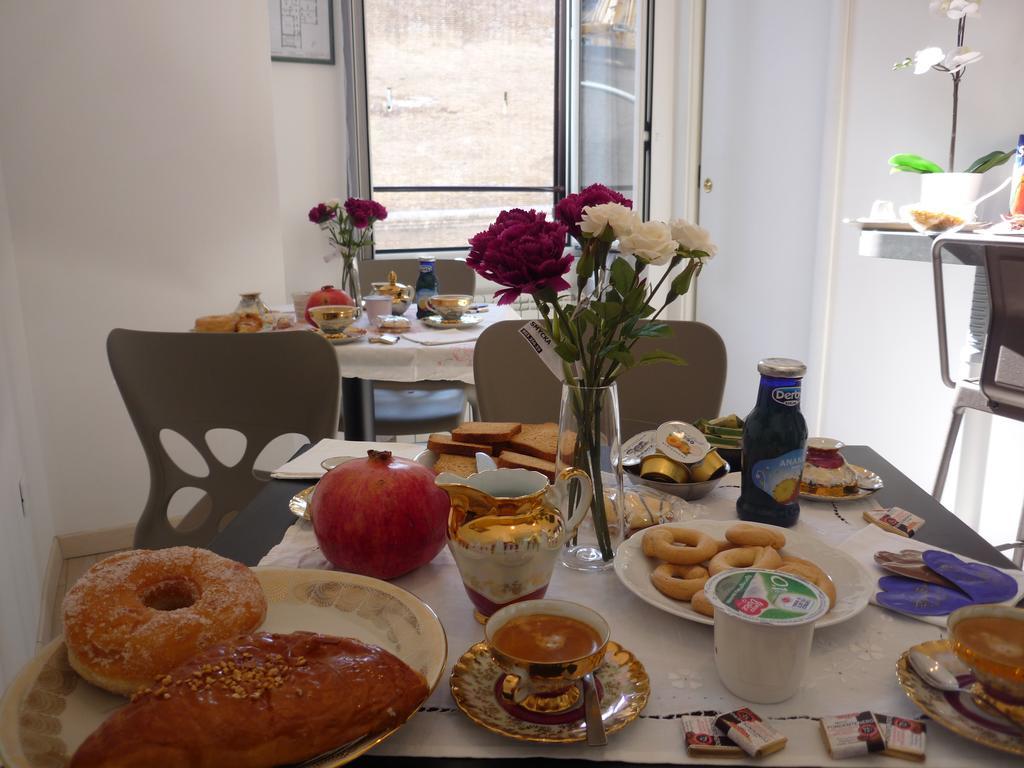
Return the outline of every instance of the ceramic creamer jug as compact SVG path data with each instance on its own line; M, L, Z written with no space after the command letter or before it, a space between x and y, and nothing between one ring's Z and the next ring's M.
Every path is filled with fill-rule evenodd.
M447 535L448 545L458 567L467 593L475 608L476 618L482 623L498 609L513 602L543 597L564 541L574 533L590 505L592 490L590 478L582 470L571 468L562 471L551 486L543 474L525 469L496 469L477 473L467 478L444 472L435 479L436 484L447 492L451 501Z

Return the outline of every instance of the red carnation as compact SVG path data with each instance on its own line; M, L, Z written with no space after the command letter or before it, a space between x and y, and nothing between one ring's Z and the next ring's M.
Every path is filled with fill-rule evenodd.
M371 225L374 221L387 219L387 211L384 206L372 200L359 199L349 197L344 204L344 208L351 218L354 226L358 228L365 228Z
M562 278L572 267L572 255L565 253L566 226L546 219L546 215L532 210L512 209L500 213L496 220L489 228L470 239L471 250L467 258L467 264L483 277L506 287L495 294L499 304L510 304L523 293L534 294L548 288L556 292L568 289L570 284Z
M581 241L581 231L579 225L585 207L608 203L617 203L631 209L632 201L619 193L601 184L595 183L575 194L571 194L562 199L555 207L555 217L561 222L568 227L569 231L577 241Z
M321 224L333 218L334 212L330 207L323 203L320 203L309 210L308 218L312 223Z

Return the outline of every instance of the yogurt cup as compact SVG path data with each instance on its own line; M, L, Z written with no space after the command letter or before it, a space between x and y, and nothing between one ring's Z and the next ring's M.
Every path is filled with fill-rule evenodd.
M805 671L813 638L814 622L829 610L828 597L817 586L793 574L750 568L725 571L709 579L704 588L705 593L715 610L714 639L715 664L723 685L743 700L758 703L776 703L791 698L797 691Z

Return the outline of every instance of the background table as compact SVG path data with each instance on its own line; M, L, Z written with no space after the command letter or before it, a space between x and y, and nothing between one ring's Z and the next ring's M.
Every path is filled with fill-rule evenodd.
M346 439L354 440L374 440L372 380L397 382L449 381L473 384L473 354L476 338L456 343L429 345L413 342L403 333L395 345L354 343L335 346L342 378L342 408ZM504 320L519 319L519 315L513 308L488 305L488 311L474 314L481 321L471 330L477 337L488 326ZM429 331L462 335L463 331L432 329L416 317L416 308L413 304L404 315L411 320L412 328L409 333ZM372 328L364 315L354 324L358 327Z
M567 745L557 750L581 766L590 754L640 761L647 743L658 743L661 755L678 744L680 760L684 755L677 712L699 709L720 709L731 701L722 697L716 675L705 663L706 648L702 642L694 646L695 635L706 641L707 630L659 612L651 613L643 623L623 621L621 610L636 604L619 587L613 574L582 576L559 568L552 583L552 597L564 597L576 588L606 584L601 599L592 594L586 599L603 605L613 619L614 632L627 648L641 644L646 633L658 638L661 650L657 661L663 672L652 682L670 695L657 706L653 705L602 752L578 745ZM849 658L854 643L863 655L853 658L853 668L820 671L815 683L834 685L838 706L874 706L865 691L853 695L843 687L862 674L886 689L877 693L885 712L899 701L897 714L908 715L915 710L894 685L890 658L882 658L883 635L902 647L939 635L939 629L872 609L848 623L823 631L815 642L819 653L828 654L818 666L832 658ZM886 489L875 496L881 504L905 506L928 520L921 534L928 542L1004 566L1008 562L871 449L854 447L845 450L849 459L878 471L886 481ZM218 537L213 550L255 565L265 552L278 541L294 519L286 509L287 498L311 481L273 483ZM444 731L450 748L453 729L470 743L501 756L520 755L551 766L565 764L540 757L551 753L539 746L502 740L462 722L458 711L437 703L445 697L436 695L425 715L418 716L396 738L377 749L378 755L422 744L424 754L444 754L445 743L436 741ZM965 743L935 725L928 762L950 764L950 760L971 757L972 761L999 766L1004 755ZM439 599L435 585L435 608L445 617L451 636L465 635L471 622L468 603L461 594ZM484 763L483 759L399 758L392 755L362 758L361 765L458 766ZM432 579L452 576L442 554L432 565L403 578L402 585L416 593L425 594ZM838 712L801 712L785 725L789 734L817 747L815 716ZM820 709L833 692L819 687L810 697ZM704 647L699 659L681 651L676 658L666 648ZM756 707L770 717L790 715L786 706ZM818 504L813 516L828 525L832 517L826 505ZM450 650L449 666L462 651L464 636ZM788 765L786 751L764 762L773 765ZM680 674L665 676L666 660ZM715 493L735 496L736 490L723 488ZM824 748L820 746L821 762L826 761ZM890 762L883 758L872 762L880 765ZM487 760L488 766L506 762Z

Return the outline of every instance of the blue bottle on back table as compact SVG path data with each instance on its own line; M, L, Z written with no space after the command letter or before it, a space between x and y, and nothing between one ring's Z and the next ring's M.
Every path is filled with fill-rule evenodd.
M439 287L435 269L435 259L431 257L420 258L420 272L415 287L415 293L414 298L417 306L416 315L421 319L437 313L427 303L430 298L438 294Z
M807 367L799 361L783 358L766 358L757 364L761 376L756 405L747 418L744 426L742 439L743 463L741 478L741 493L737 501L737 514L743 520L790 527L799 519L799 491L806 450L807 427L800 410L801 382Z

